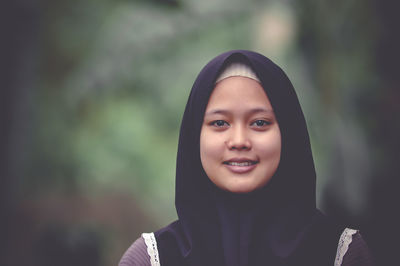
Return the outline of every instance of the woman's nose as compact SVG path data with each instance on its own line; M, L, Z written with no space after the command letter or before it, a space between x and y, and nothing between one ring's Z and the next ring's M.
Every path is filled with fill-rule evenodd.
M230 150L250 150L251 148L251 141L250 141L246 132L245 128L241 127L236 127L238 128L231 128L231 133L227 142L227 145Z

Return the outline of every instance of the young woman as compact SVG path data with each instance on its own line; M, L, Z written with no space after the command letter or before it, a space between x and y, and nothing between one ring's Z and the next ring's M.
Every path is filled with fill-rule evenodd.
M166 227L154 233L143 234L126 252L120 262L120 266L141 265L179 266L184 265L218 266L289 265L372 265L368 249L358 231L342 227L330 220L316 209L315 183L316 175L305 120L293 86L283 71L269 59L258 53L242 50L235 50L221 54L208 63L199 74L191 90L182 121L178 148L176 178L176 208L179 219Z

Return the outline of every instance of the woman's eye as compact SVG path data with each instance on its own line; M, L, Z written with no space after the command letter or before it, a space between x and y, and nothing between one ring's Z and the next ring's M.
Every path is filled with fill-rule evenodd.
M211 125L218 127L222 127L230 125L225 121L223 120L216 120L212 122L211 121Z
M261 127L266 126L272 124L268 121L264 120L257 120L253 122L252 125L259 127Z

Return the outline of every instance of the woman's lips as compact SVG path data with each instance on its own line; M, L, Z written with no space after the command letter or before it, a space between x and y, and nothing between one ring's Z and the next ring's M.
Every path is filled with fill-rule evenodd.
M253 160L245 158L244 159L240 158L235 158L228 160L223 162L223 163L231 172L241 174L246 173L252 170L257 166L258 162L258 161Z

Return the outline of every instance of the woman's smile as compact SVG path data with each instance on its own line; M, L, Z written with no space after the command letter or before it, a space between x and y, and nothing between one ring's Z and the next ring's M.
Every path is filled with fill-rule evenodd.
M233 158L223 162L226 168L233 172L233 173L242 174L252 171L256 166L258 162L257 160L253 160L246 158Z

